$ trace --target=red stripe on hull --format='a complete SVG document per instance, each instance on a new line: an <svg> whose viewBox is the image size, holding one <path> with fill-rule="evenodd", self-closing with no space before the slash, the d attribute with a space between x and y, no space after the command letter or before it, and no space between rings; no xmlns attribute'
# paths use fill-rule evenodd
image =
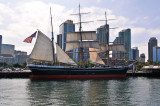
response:
<svg viewBox="0 0 160 106"><path fill-rule="evenodd" d="M113 78L124 78L127 76L125 75L30 75L30 78L33 79L37 79L41 78L46 79L98 79Z"/></svg>

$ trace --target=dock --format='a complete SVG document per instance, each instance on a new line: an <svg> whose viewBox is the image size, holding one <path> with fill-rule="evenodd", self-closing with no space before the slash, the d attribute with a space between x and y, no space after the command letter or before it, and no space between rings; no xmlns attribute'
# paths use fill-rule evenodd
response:
<svg viewBox="0 0 160 106"><path fill-rule="evenodd" d="M137 71L135 72L127 71L127 76L130 77L130 76L135 77L140 77L138 76L145 77L160 77L160 73L158 72L154 73L156 72L149 72Z"/></svg>
<svg viewBox="0 0 160 106"><path fill-rule="evenodd" d="M22 71L0 71L0 78L29 78L29 75L31 75L31 71L29 70L26 70Z"/></svg>

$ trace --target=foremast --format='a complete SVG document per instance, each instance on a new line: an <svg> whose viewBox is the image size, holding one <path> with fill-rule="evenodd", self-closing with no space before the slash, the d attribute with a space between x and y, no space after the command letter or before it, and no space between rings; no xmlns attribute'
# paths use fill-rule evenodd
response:
<svg viewBox="0 0 160 106"><path fill-rule="evenodd" d="M51 34L52 38L51 36L52 45L53 55L53 62L55 65L56 61L55 50L54 43L54 39L53 28L52 17L51 8L50 6L50 11L51 23Z"/></svg>
<svg viewBox="0 0 160 106"><path fill-rule="evenodd" d="M53 37L49 38L44 34L40 31L38 29L37 37L34 47L29 57L32 59L40 61L46 61L44 62L54 63L52 64L56 65L56 61L62 62L62 63L66 64L75 65L73 66L77 65L60 47L56 44L54 45L54 41L53 28L52 19L51 8L50 8L51 24L52 31L51 32L52 36ZM56 46L57 55L55 57L55 46Z"/></svg>

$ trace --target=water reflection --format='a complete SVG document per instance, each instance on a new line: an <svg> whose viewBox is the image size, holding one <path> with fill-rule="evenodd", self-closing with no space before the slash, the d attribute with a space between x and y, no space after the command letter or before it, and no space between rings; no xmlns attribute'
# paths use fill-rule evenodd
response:
<svg viewBox="0 0 160 106"><path fill-rule="evenodd" d="M34 105L38 105L36 106L43 105L81 105L85 106L92 105L104 105L109 104L107 105L119 104L119 102L115 102L120 100L118 99L121 99L120 93L124 94L123 93L123 90L126 90L126 84L121 85L119 82L123 83L125 81L115 80L93 80L79 81L73 80L75 81L32 81L28 82L28 87L27 87L29 92L28 92L31 98L30 99L31 104ZM126 97L128 100L128 96L124 95L123 95L122 99L124 99L124 102ZM117 93L120 94L120 95L117 95Z"/></svg>
<svg viewBox="0 0 160 106"><path fill-rule="evenodd" d="M65 105L71 106L69 105L88 106L103 106L110 105L115 106L124 105L131 106L148 105L152 105L156 103L160 103L158 100L159 96L160 98L160 93L156 91L158 86L160 89L160 85L156 85L157 82L160 81L159 79L154 79L154 82L153 80L141 77L139 78L129 78L125 80L91 80L81 81L77 80L65 81L33 81L29 80L27 85L27 89L29 97L29 101L31 105L38 106L47 106L60 105L67 106ZM156 98L152 98L156 96Z"/></svg>

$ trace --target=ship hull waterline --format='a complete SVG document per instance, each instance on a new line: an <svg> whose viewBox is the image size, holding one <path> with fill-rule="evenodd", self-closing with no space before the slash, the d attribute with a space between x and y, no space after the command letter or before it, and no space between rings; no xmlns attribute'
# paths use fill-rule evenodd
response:
<svg viewBox="0 0 160 106"><path fill-rule="evenodd" d="M67 80L72 79L82 79L80 80L87 79L119 79L124 78L126 77L126 73L128 69L127 67L117 68L111 68L107 67L101 68L71 68L55 67L49 66L45 67L39 66L28 66L32 72L32 74L30 76L31 79L53 79L58 80L63 79L61 80L69 79Z"/></svg>

